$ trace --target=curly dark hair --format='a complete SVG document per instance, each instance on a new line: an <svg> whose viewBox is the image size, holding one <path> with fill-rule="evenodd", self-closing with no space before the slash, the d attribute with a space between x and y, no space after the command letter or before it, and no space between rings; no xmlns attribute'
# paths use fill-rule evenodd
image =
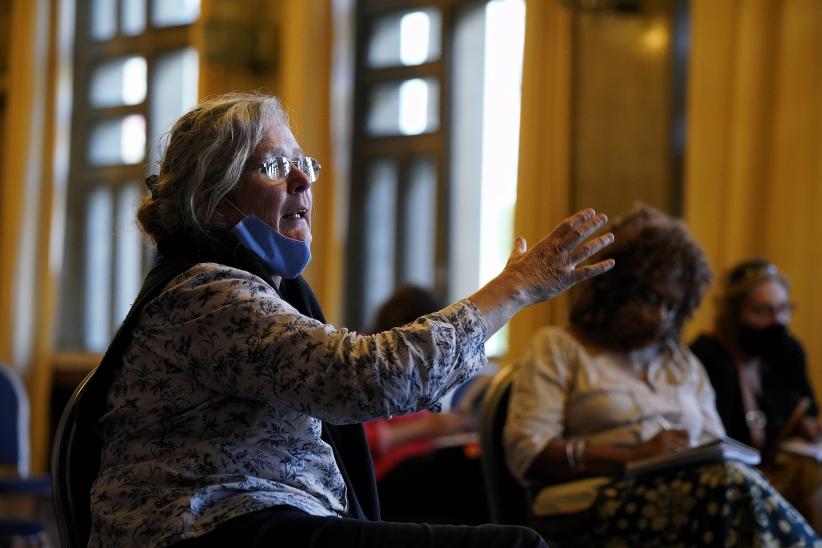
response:
<svg viewBox="0 0 822 548"><path fill-rule="evenodd" d="M581 284L577 290L570 314L570 323L598 343L611 347L618 346L620 342L611 340L611 324L619 309L650 289L657 280L673 277L680 283L685 296L675 310L673 337L679 338L682 326L699 305L712 278L712 273L702 250L682 222L644 204L640 204L622 217L615 220L608 229L615 235L614 243L591 260L615 259L616 265L611 271Z"/></svg>

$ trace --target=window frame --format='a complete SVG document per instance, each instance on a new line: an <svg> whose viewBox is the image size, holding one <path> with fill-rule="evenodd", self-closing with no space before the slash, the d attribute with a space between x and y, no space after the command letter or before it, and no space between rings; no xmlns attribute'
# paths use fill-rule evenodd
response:
<svg viewBox="0 0 822 548"><path fill-rule="evenodd" d="M354 111L351 148L350 195L345 314L347 325L360 329L367 328L365 272L369 259L366 255L367 226L359 210L367 200L366 168L376 160L391 160L397 167L397 195L395 217L395 249L401 249L402 242L406 241L407 211L403 208L404 198L409 190L410 168L414 159L429 158L435 162L436 184L435 238L433 284L432 291L441 298L449 295L449 250L450 229L448 221L453 195L448 166L445 162L451 143L450 113L451 105L453 42L458 12L468 7L485 4L489 0L358 0L355 13L356 31L354 88ZM380 84L407 80L414 78L435 78L439 83L439 97L438 127L434 130L414 135L368 136L367 131L368 97L371 89ZM376 19L397 12L407 12L426 8L436 8L440 14L440 58L417 65L372 68L368 66L368 44ZM400 283L407 266L401 253L396 253L394 259L394 287Z"/></svg>
<svg viewBox="0 0 822 548"><path fill-rule="evenodd" d="M72 97L72 114L70 136L66 220L64 246L68 252L64 256L58 312L58 330L55 343L56 355L64 355L74 364L80 355L97 356L96 352L86 347L85 319L88 312L85 284L89 250L84 243L89 198L95 189L103 187L112 191L112 231L109 245L113 252L106 275L112 280L108 294L109 339L113 334L120 319L117 315L117 293L116 228L118 196L136 181L142 182L151 166L152 137L155 133L151 117L153 77L158 59L165 54L195 46L191 30L197 19L187 24L159 27L153 25L154 0L145 0L145 27L141 33L134 35L123 35L121 10L124 0L114 1L114 35L101 41L92 37L92 0L76 0L75 9ZM141 115L145 121L145 142L144 159L133 164L92 165L87 155L92 128L100 121L113 120L133 114ZM113 60L128 56L140 56L146 60L146 96L140 104L96 107L90 103L92 78L95 69ZM141 273L145 275L153 258L153 250L143 239L143 252L139 258Z"/></svg>

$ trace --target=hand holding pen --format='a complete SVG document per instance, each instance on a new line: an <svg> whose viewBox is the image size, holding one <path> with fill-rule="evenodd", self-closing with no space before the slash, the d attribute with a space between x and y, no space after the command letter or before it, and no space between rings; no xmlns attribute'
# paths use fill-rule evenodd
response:
<svg viewBox="0 0 822 548"><path fill-rule="evenodd" d="M690 447L689 431L675 427L661 415L657 415L656 419L662 429L656 435L633 450L632 460L637 460L667 453L673 453L681 451Z"/></svg>

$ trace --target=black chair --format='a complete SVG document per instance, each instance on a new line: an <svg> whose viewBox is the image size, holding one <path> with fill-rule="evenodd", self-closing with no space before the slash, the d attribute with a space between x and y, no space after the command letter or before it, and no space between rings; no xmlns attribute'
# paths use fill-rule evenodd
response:
<svg viewBox="0 0 822 548"><path fill-rule="evenodd" d="M591 514L589 510L541 517L532 516L529 511L530 499L527 490L516 481L507 468L502 440L502 435L507 415L512 383L516 374L516 366L509 366L500 371L491 382L486 392L484 400L480 433L481 457L491 519L493 523L512 525L525 525L536 529L550 545L560 546L572 541L575 535L590 524Z"/></svg>
<svg viewBox="0 0 822 548"><path fill-rule="evenodd" d="M63 412L56 433L52 453L51 471L55 512L61 546L70 548L87 546L91 529L90 496L91 486L99 471L102 442L89 423L78 420L78 404L94 372L87 375L76 389ZM104 405L104 395L98 405Z"/></svg>
<svg viewBox="0 0 822 548"><path fill-rule="evenodd" d="M490 516L493 523L515 525L525 525L528 521L528 502L526 490L516 481L507 468L502 441L502 433L507 414L512 382L516 372L514 365L504 368L496 374L487 388L483 402L480 435L482 469L487 491Z"/></svg>

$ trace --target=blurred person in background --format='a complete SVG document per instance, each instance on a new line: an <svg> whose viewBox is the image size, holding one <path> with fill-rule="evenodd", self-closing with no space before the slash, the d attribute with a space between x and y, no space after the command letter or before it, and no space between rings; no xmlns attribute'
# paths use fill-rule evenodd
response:
<svg viewBox="0 0 822 548"><path fill-rule="evenodd" d="M703 364L717 394L716 405L729 436L760 449L768 457L763 467L770 480L812 523L818 531L822 525L822 472L816 460L780 451L779 443L792 436L800 437L811 442L819 440L822 428L818 419L818 407L808 376L804 349L799 341L790 334L789 323L795 307L790 298L790 283L774 264L759 258L741 262L728 271L718 296L713 328L693 341L690 347Z"/></svg>
<svg viewBox="0 0 822 548"><path fill-rule="evenodd" d="M800 514L777 493L756 469L731 461L676 466L623 478L627 463L674 454L703 441L724 437L724 429L714 404L715 393L701 364L680 339L682 326L700 303L712 275L703 253L683 223L648 206L639 206L610 225L616 241L596 258L615 260L616 266L611 272L580 285L573 296L569 327L547 327L537 332L526 355L518 362L504 434L508 464L515 477L534 494L534 525L552 540L568 546L815 546L819 540Z"/></svg>

